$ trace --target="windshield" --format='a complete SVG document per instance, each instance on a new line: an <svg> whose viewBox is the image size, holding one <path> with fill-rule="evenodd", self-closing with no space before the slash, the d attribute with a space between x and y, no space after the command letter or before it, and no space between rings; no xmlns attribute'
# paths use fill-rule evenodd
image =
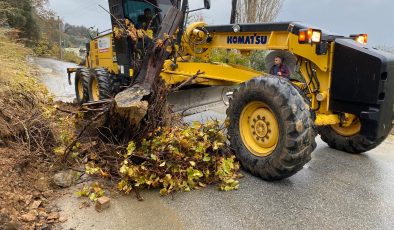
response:
<svg viewBox="0 0 394 230"><path fill-rule="evenodd" d="M157 28L161 21L172 5L171 0L125 0L124 5L125 17L132 21L133 24L139 29L147 29L147 28L152 20L151 26L154 28Z"/></svg>

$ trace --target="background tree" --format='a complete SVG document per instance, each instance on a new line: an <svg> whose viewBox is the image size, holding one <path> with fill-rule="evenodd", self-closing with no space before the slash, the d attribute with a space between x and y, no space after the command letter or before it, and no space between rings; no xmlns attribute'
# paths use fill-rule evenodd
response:
<svg viewBox="0 0 394 230"><path fill-rule="evenodd" d="M237 4L238 0L232 0L232 7L230 19L230 24L234 24L236 22L237 8Z"/></svg>
<svg viewBox="0 0 394 230"><path fill-rule="evenodd" d="M89 41L89 31L86 27L70 25L66 23L60 22L62 26L63 30L59 32L59 21L56 14L47 7L48 0L0 0L0 28L7 28L12 38L22 42L33 49L36 55L43 56L57 57L60 52L59 36L62 37L63 48L70 47L79 48L77 47L85 46L85 43Z"/></svg>
<svg viewBox="0 0 394 230"><path fill-rule="evenodd" d="M275 20L283 4L283 0L232 0L232 7L230 19L230 24L239 23L254 23L271 22ZM248 60L248 66L256 70L262 71L266 71L265 59L267 52L265 51L253 51L250 55L246 60ZM236 51L230 51L234 53Z"/></svg>
<svg viewBox="0 0 394 230"><path fill-rule="evenodd" d="M239 23L252 23L267 22L271 22L275 20L282 6L283 0L234 0L236 3L236 9L235 13L236 19L235 21Z"/></svg>
<svg viewBox="0 0 394 230"><path fill-rule="evenodd" d="M2 24L7 26L18 30L21 39L24 40L27 45L32 46L34 42L40 40L40 29L37 24L37 16L35 12L33 3L29 0L21 0L17 1L7 0L2 0L0 6L1 6L0 13L0 19L3 23Z"/></svg>

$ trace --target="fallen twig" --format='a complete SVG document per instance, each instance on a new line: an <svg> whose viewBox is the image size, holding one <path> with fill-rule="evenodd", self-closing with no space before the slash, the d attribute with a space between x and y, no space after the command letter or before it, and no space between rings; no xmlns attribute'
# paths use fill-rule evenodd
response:
<svg viewBox="0 0 394 230"><path fill-rule="evenodd" d="M198 70L197 73L186 80L178 86L173 89L172 92L175 92L188 85L200 75L205 73L204 72L200 72L200 70Z"/></svg>
<svg viewBox="0 0 394 230"><path fill-rule="evenodd" d="M113 99L107 99L105 100L101 100L99 101L86 103L82 104L83 107L92 105L96 105L109 103L113 102Z"/></svg>
<svg viewBox="0 0 394 230"><path fill-rule="evenodd" d="M141 195L138 188L136 186L132 185L133 190L135 193L136 197L138 201L144 201L144 199Z"/></svg>
<svg viewBox="0 0 394 230"><path fill-rule="evenodd" d="M66 160L68 157L72 149L78 141L82 136L83 134L90 125L95 121L105 114L109 109L110 108L108 108L103 111L99 113L86 124L85 125L82 129L81 131L76 138L72 141L70 145L68 145L64 152L63 160Z"/></svg>
<svg viewBox="0 0 394 230"><path fill-rule="evenodd" d="M56 110L60 111L61 112L68 113L69 114L78 115L78 113L73 111L64 109L57 107L56 106Z"/></svg>
<svg viewBox="0 0 394 230"><path fill-rule="evenodd" d="M83 112L89 111L90 112L100 112L105 110L105 108L92 109L90 108L84 108L82 109L86 111Z"/></svg>

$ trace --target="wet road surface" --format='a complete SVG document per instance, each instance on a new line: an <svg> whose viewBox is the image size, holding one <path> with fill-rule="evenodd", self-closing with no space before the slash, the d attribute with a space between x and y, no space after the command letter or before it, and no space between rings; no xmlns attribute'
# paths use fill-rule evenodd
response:
<svg viewBox="0 0 394 230"><path fill-rule="evenodd" d="M312 155L312 160L299 173L292 177L278 182L266 182L244 172L245 177L240 180L240 189L232 192L220 192L213 186L203 190L175 194L174 198L170 197L160 197L158 191L147 191L141 192L146 201L140 202L133 196L121 196L112 200L111 208L102 213L98 213L92 208L78 209L79 205L84 200L77 199L72 192L61 199L59 205L69 220L62 225L66 229L214 229L394 229L394 142L386 142L376 149L365 154L359 155L352 155L328 148L319 138L317 148Z"/></svg>
<svg viewBox="0 0 394 230"><path fill-rule="evenodd" d="M318 138L318 146L312 155L312 159L299 173L292 177L278 182L266 182L244 172L245 177L240 180L240 189L232 192L220 192L213 186L198 191L179 193L173 197L160 197L158 191L142 191L145 201L141 202L137 201L134 196L121 196L111 199L111 208L99 214L92 208L78 209L83 200L75 197L76 187L69 191L67 195L59 199L58 204L62 210L62 215L67 217L68 221L61 226L65 229L222 229L394 229L394 138L392 136L376 149L361 155L354 155L331 149ZM54 77L56 81L46 74L43 78L50 90L71 87L71 91L66 89L63 96L60 92L55 92L58 99L70 97L73 93L73 86L68 86L66 74L61 77ZM226 108L217 108L211 111L187 117L186 121L199 120L204 120L211 117L221 119L225 118L224 112ZM45 68L59 65L48 64Z"/></svg>
<svg viewBox="0 0 394 230"><path fill-rule="evenodd" d="M73 102L75 96L74 83L74 79L72 76L72 85L70 86L68 82L67 71L66 69L69 68L76 67L76 64L59 61L47 58L35 58L34 61L39 66L39 70L41 74L39 80L46 85L49 91L54 95L56 100L59 100L65 102Z"/></svg>

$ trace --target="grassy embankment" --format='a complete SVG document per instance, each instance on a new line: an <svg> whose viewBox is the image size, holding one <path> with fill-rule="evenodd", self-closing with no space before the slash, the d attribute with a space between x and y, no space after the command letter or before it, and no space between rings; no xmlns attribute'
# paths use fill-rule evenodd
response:
<svg viewBox="0 0 394 230"><path fill-rule="evenodd" d="M51 97L45 88L36 81L37 69L29 62L28 57L33 54L31 50L9 39L5 30L0 30L0 151L0 229L40 229L46 226L50 228L51 223L57 220L49 220L47 216L55 212L50 207L50 199L56 193L50 185L50 178L55 168L54 163L55 158L52 150L59 142L55 133L61 128L58 124L58 118L55 119L56 110L53 106Z"/></svg>

